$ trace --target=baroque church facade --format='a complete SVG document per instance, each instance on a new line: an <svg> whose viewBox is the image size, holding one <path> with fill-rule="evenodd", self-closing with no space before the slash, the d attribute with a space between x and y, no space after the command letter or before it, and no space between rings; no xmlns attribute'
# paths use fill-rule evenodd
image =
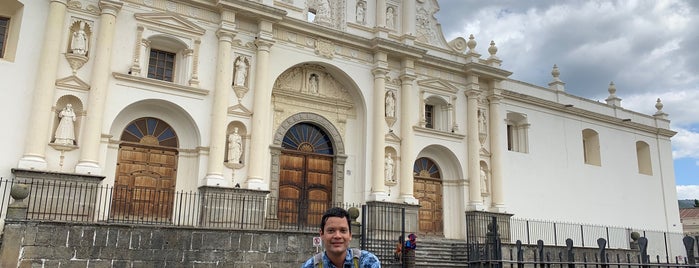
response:
<svg viewBox="0 0 699 268"><path fill-rule="evenodd" d="M680 232L670 140L674 134L659 99L648 101L658 109L652 116L624 109L613 85L600 84L610 95L603 103L568 94L557 67L552 68L552 82L542 87L508 78L512 73L502 68L495 43L466 36L446 41L434 14L440 9L436 0L192 0L0 0L3 39L0 74L5 82L3 104L5 126L14 126L0 133L4 153L0 157L0 176L10 178L23 174L44 173L102 177L99 183L135 190L196 191L204 186L230 192L243 190L279 200L299 200L311 204L380 202L412 207L410 231L459 240L466 236L464 212L472 211L512 214L516 217Z"/></svg>

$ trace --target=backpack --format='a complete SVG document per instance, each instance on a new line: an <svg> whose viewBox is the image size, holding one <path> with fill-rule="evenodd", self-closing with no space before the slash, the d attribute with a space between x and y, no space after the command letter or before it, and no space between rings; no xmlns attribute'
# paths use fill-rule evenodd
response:
<svg viewBox="0 0 699 268"><path fill-rule="evenodd" d="M361 250L356 248L351 248L353 257L353 261L354 265L355 268L359 268L359 259L361 255ZM314 267L321 268L323 268L323 264L322 257L324 253L325 252L321 252L314 255L313 261Z"/></svg>

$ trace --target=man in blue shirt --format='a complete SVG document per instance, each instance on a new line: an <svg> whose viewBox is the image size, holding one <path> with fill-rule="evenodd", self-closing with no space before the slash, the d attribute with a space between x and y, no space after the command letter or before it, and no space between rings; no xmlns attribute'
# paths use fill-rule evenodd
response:
<svg viewBox="0 0 699 268"><path fill-rule="evenodd" d="M300 268L380 268L381 266L377 257L373 254L367 251L348 248L352 238L349 213L342 208L335 207L328 210L323 214L320 227L320 235L325 251L317 254L312 257L303 264Z"/></svg>

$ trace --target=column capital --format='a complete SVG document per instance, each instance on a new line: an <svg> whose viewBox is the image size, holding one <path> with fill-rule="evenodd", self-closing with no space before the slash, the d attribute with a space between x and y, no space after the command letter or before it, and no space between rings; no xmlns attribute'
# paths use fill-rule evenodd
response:
<svg viewBox="0 0 699 268"><path fill-rule="evenodd" d="M387 68L380 67L376 67L372 69L372 73L374 76L374 78L384 77L389 71Z"/></svg>
<svg viewBox="0 0 699 268"><path fill-rule="evenodd" d="M403 85L407 84L411 84L412 82L416 80L417 76L418 75L412 74L404 74L406 73L402 74L399 77Z"/></svg>
<svg viewBox="0 0 699 268"><path fill-rule="evenodd" d="M233 41L233 39L237 33L236 31L220 28L216 31L216 37L217 35L219 41L232 43Z"/></svg>
<svg viewBox="0 0 699 268"><path fill-rule="evenodd" d="M258 51L269 51L272 45L273 46L275 42L274 40L269 40L261 38L257 38L254 42L254 43L256 46Z"/></svg>
<svg viewBox="0 0 699 268"><path fill-rule="evenodd" d="M469 99L473 98L477 98L479 96L480 92L480 90L474 89L468 89L464 91L465 97L466 95Z"/></svg>
<svg viewBox="0 0 699 268"><path fill-rule="evenodd" d="M109 0L100 0L99 5L100 10L101 8L101 14L107 14L112 15L116 17L117 14L121 9L123 5L123 2L119 1Z"/></svg>
<svg viewBox="0 0 699 268"><path fill-rule="evenodd" d="M67 6L67 0L52 0L49 2L53 3L57 3L62 4Z"/></svg>

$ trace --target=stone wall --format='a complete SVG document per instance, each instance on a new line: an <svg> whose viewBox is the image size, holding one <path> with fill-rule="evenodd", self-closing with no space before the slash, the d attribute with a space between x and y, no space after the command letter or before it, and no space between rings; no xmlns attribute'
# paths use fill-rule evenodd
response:
<svg viewBox="0 0 699 268"><path fill-rule="evenodd" d="M0 249L0 267L177 267L292 267L296 268L316 252L311 239L318 233L311 233L287 231L249 231L202 229L179 227L147 226L133 226L113 224L86 224L8 220L5 224L2 245ZM355 246L360 240L356 237L352 241Z"/></svg>

